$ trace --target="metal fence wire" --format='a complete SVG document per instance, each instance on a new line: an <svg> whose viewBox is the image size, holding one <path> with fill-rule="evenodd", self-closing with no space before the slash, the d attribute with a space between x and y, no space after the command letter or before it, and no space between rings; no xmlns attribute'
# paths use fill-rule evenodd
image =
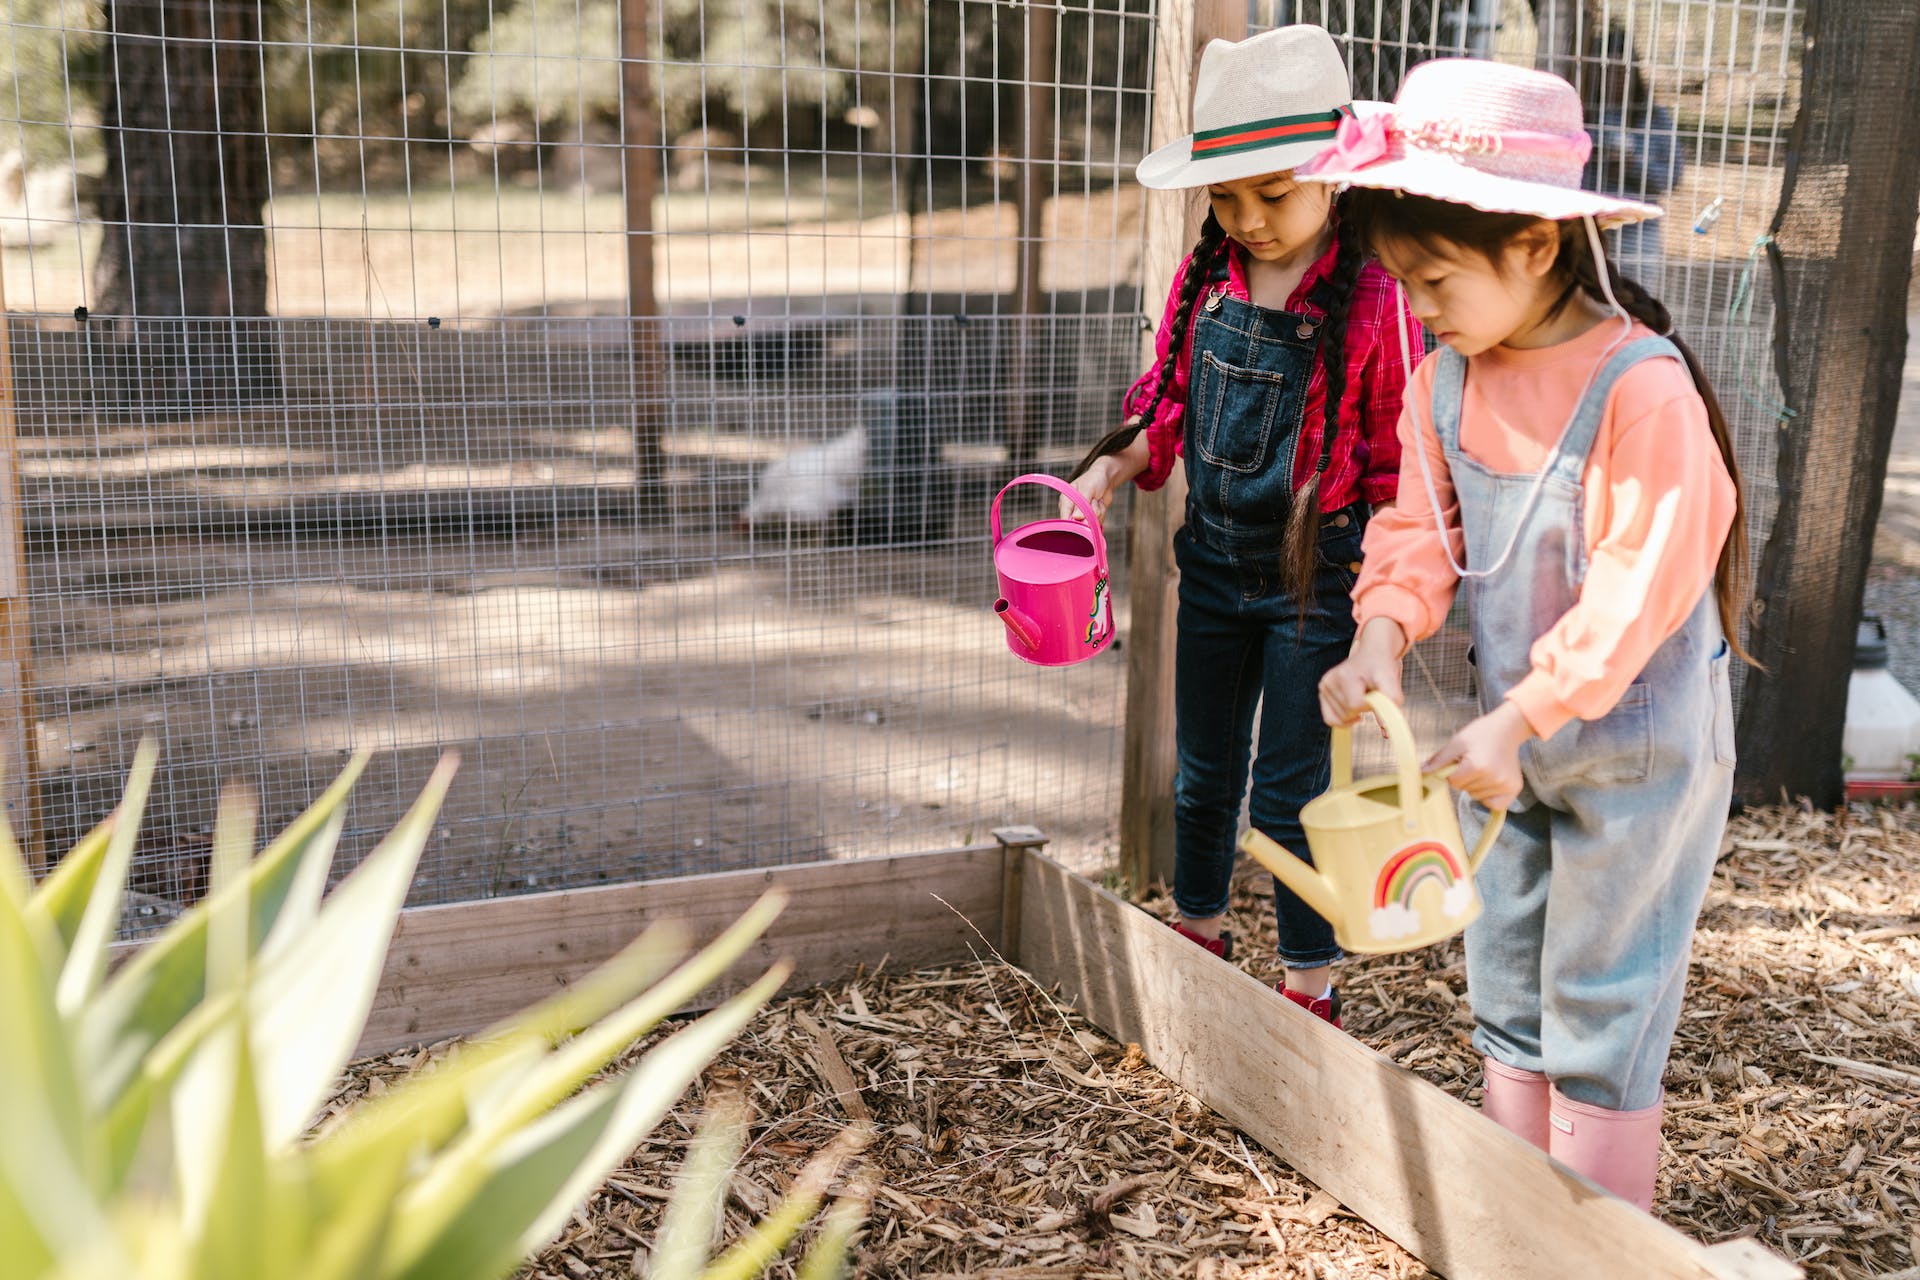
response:
<svg viewBox="0 0 1920 1280"><path fill-rule="evenodd" d="M1356 95L1390 100L1408 68L1434 56L1472 56L1540 67L1570 79L1581 91L1594 150L1585 179L1598 188L1661 205L1665 219L1608 235L1609 249L1624 274L1639 281L1669 306L1676 328L1698 355L1728 418L1746 491L1749 545L1766 547L1777 501L1775 478L1783 406L1770 356L1774 301L1762 249L1779 198L1786 157L1785 135L1799 107L1801 6L1793 0L1392 0L1255 0L1255 27L1307 20L1328 28L1346 51ZM1423 740L1441 740L1476 710L1465 619L1459 605L1445 628L1413 651L1406 672L1410 722ZM1376 765L1388 764L1386 749L1362 734L1355 750ZM1736 664L1736 700L1743 691L1745 671Z"/></svg>
<svg viewBox="0 0 1920 1280"><path fill-rule="evenodd" d="M1025 467L1063 470L1107 428L1143 358L1143 200L1130 171L1147 149L1156 16L1152 0L445 0L267 6L223 0L9 0L0 63L0 196L30 651L26 741L45 847L55 853L107 812L142 736L164 750L134 878L161 916L203 887L219 789L253 788L268 828L288 820L357 747L379 749L350 814L348 853L371 846L449 746L465 760L415 891L420 902L973 842L1007 821L1040 824L1068 859L1095 866L1113 854L1126 680L1124 653L1053 671L1013 660L994 620L984 513L997 487ZM1385 97L1412 61L1467 50L1581 76L1606 180L1671 208L1665 233L1621 248L1706 356L1739 431L1759 539L1768 527L1775 392L1764 356L1771 295L1750 282L1751 252L1778 200L1781 131L1794 113L1796 5L1742 0L1258 4L1255 22L1321 21L1343 42L1361 92ZM1465 664L1448 635L1421 650L1428 721L1458 714ZM1017 519L1049 501L1035 489L1009 499Z"/></svg>

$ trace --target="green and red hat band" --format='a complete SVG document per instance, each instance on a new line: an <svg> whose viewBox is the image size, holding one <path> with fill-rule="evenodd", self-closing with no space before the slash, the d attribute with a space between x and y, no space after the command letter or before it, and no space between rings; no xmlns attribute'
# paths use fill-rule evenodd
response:
<svg viewBox="0 0 1920 1280"><path fill-rule="evenodd" d="M1334 140L1340 120L1352 114L1351 105L1327 111L1266 119L1228 127L1195 132L1192 142L1192 160L1199 160L1306 142Z"/></svg>

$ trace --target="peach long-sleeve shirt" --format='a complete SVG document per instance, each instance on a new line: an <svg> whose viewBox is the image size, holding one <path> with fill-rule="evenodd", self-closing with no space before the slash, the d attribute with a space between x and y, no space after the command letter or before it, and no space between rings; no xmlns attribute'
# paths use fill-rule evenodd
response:
<svg viewBox="0 0 1920 1280"><path fill-rule="evenodd" d="M1615 382L1585 472L1585 535L1590 561L1576 604L1530 646L1531 671L1507 695L1543 739L1574 719L1596 719L1609 712L1659 646L1675 633L1712 584L1720 552L1735 515L1735 490L1690 374L1679 360L1641 361ZM1463 557L1458 503L1431 414L1434 359L1415 370L1399 425L1403 460L1397 507L1380 511L1368 526L1362 572L1355 587L1355 615L1361 626L1379 616L1395 620L1413 642L1433 634L1443 624L1459 582L1440 539L1415 450L1425 456L1456 557ZM1544 466L1596 364L1621 332L1617 322L1604 321L1576 339L1551 347L1525 350L1498 347L1469 359L1462 410L1461 449L1493 471L1530 475ZM1632 338L1652 336L1636 323Z"/></svg>

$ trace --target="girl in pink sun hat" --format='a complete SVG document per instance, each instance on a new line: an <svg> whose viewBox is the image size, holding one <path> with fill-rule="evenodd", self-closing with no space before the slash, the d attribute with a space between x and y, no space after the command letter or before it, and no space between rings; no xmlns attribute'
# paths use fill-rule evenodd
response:
<svg viewBox="0 0 1920 1280"><path fill-rule="evenodd" d="M1590 145L1575 89L1551 74L1484 62L1445 59L1413 68L1392 107L1363 110L1311 166L1310 180L1345 185L1345 225L1403 285L1415 313L1444 345L1411 376L1399 429L1403 450L1401 503L1374 521L1354 597L1359 632L1349 658L1322 679L1318 693L1329 724L1353 724L1370 689L1399 699L1405 650L1438 629L1465 582L1481 714L1444 745L1429 767L1451 766L1470 841L1493 806L1510 809L1506 825L1476 878L1486 909L1466 933L1468 992L1485 1067L1484 1111L1493 1119L1643 1209L1653 1201L1665 1069L1677 1024L1692 935L1728 814L1735 757L1728 666L1738 648L1736 595L1745 553L1739 482L1726 422L1694 355L1672 331L1667 309L1608 262L1598 228L1660 214L1654 206L1580 189Z"/></svg>
<svg viewBox="0 0 1920 1280"><path fill-rule="evenodd" d="M1330 739L1313 693L1319 677L1348 652L1354 631L1349 598L1370 513L1395 495L1398 471L1397 421L1406 372L1397 352L1403 341L1422 342L1387 276L1344 234L1331 187L1297 182L1292 170L1331 142L1352 101L1346 66L1332 38L1317 26L1296 25L1205 48L1195 84L1192 134L1155 151L1140 164L1137 177L1150 188L1205 190L1210 209L1198 242L1177 272L1159 331L1156 361L1123 398L1124 425L1093 448L1071 479L1100 515L1122 484L1157 489L1182 458L1189 483L1185 522L1173 545L1180 571L1175 680L1176 753L1174 929L1219 956L1229 957L1233 938L1223 929L1243 797L1257 826L1302 858L1308 856L1299 810L1330 781ZM1283 995L1338 1026L1330 966L1341 956L1330 925L1284 885L1275 885Z"/></svg>

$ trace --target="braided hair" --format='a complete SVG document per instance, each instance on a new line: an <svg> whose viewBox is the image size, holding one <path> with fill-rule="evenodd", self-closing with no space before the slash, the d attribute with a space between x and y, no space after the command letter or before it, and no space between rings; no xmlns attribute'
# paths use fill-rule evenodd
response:
<svg viewBox="0 0 1920 1280"><path fill-rule="evenodd" d="M1543 221L1534 215L1485 212L1460 204L1393 192L1353 188L1342 199L1347 226L1356 240L1371 247L1385 241L1406 241L1433 251L1447 245L1468 248L1494 263L1514 237ZM1740 639L1741 596L1749 559L1743 487L1726 417L1695 353L1673 330L1668 309L1637 282L1623 276L1608 256L1605 265L1613 295L1632 317L1668 339L1681 354L1708 415L1709 426L1735 491L1735 511L1729 535L1721 550L1715 577L1716 601L1724 635L1732 651L1749 664L1758 665ZM1606 296L1583 224L1578 219L1559 222L1559 243L1553 271L1566 283L1549 314L1556 315L1580 292L1604 304Z"/></svg>
<svg viewBox="0 0 1920 1280"><path fill-rule="evenodd" d="M1312 595L1317 566L1320 516L1320 485L1329 466L1340 425L1347 384L1345 341L1352 299L1366 258L1364 246L1355 238L1340 234L1338 224L1339 196L1332 207L1337 245L1332 270L1317 293L1325 316L1320 328L1320 352L1325 378L1325 395L1321 447L1314 471L1292 496L1283 541L1283 573L1287 585L1303 614Z"/></svg>
<svg viewBox="0 0 1920 1280"><path fill-rule="evenodd" d="M1101 456L1120 453L1129 446L1141 431L1151 425L1168 390L1172 387L1191 326L1192 318L1203 286L1227 252L1228 238L1216 216L1209 210L1180 281L1177 299L1170 316L1167 353L1161 365L1152 398L1141 413L1131 416L1123 426L1105 436L1090 449L1067 478L1071 481L1084 474Z"/></svg>

